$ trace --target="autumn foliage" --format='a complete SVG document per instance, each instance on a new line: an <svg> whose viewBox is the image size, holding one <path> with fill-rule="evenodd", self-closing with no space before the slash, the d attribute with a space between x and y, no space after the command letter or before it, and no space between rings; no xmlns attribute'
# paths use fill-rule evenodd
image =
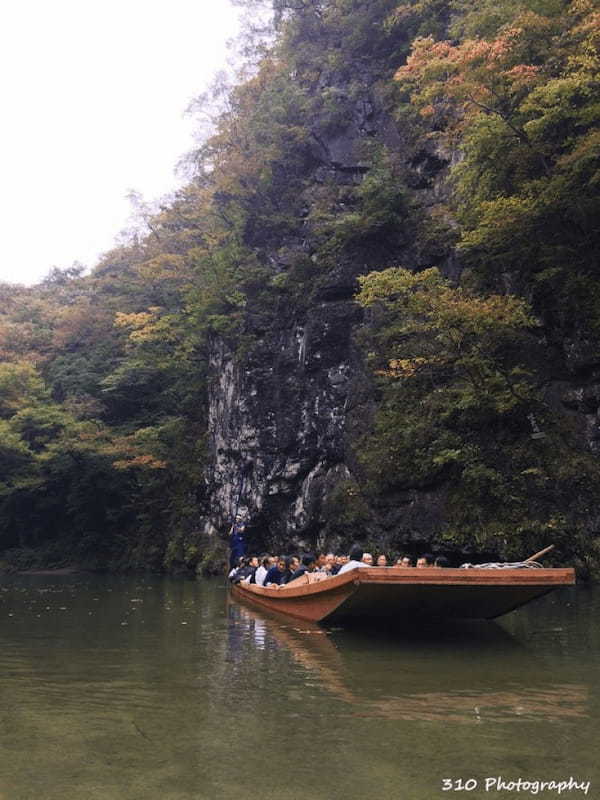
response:
<svg viewBox="0 0 600 800"><path fill-rule="evenodd" d="M269 34L250 46L249 61L232 84L218 84L200 111L210 118L210 129L187 159L188 183L155 205L131 196L138 217L127 234L86 276L81 268L56 269L37 287L0 285L0 549L17 567L74 560L100 566L200 569L208 557L200 532L206 512L207 410L211 346L221 342L241 366L260 359L259 331L306 319L306 313L342 275L359 280L365 324L356 339L372 391L358 437L349 435L347 461L355 469L350 488L363 535L385 493L435 491L443 498L443 514L430 535L471 547L485 543L497 553L519 555L552 537L567 553L584 552L597 525L598 441L579 421L593 416L600 347L600 78L600 10L595 0L411 0L276 1ZM364 110L352 169L331 152L357 119L357 108ZM257 12L256 25L262 20L267 0L238 0Z"/></svg>

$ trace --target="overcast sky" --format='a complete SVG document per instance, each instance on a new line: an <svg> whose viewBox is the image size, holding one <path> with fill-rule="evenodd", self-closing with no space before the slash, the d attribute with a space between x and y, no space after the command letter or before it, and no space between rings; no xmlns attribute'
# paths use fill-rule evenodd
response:
<svg viewBox="0 0 600 800"><path fill-rule="evenodd" d="M237 13L226 0L52 0L7 0L0 15L0 59L2 123L0 127L0 281L32 283L43 277L52 266L67 267L77 260L91 267L103 251L109 249L129 218L130 208L126 196L130 189L140 191L148 201L176 188L174 169L178 158L191 148L194 123L183 114L191 99L202 92L227 59L226 41L237 33Z"/></svg>

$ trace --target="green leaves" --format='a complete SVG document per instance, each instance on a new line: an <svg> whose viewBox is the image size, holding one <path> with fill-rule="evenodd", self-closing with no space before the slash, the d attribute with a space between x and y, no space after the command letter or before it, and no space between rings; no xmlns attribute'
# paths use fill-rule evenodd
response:
<svg viewBox="0 0 600 800"><path fill-rule="evenodd" d="M49 393L43 381L33 365L26 362L17 362L15 363L0 363L0 417L6 418L10 417L26 404L33 403L42 403L49 400Z"/></svg>
<svg viewBox="0 0 600 800"><path fill-rule="evenodd" d="M435 487L446 499L443 534L452 540L502 549L519 547L508 543L520 527L522 536L542 536L560 509L565 521L561 530L584 525L587 504L591 501L590 487L600 478L600 471L593 457L578 453L578 444L562 421L552 413L538 387L539 375L528 354L534 347L533 335L540 326L527 304L516 296L479 293L466 287L454 287L433 268L416 274L396 267L362 277L358 299L370 312L370 326L363 331L363 342L369 350L381 393L372 431L362 439L358 453L369 477L372 496L389 490ZM578 472L587 488L574 504L570 493ZM532 415L545 438L532 436Z"/></svg>
<svg viewBox="0 0 600 800"><path fill-rule="evenodd" d="M35 473L35 460L33 454L26 444L19 435L6 420L0 420L0 501L23 482L31 479Z"/></svg>

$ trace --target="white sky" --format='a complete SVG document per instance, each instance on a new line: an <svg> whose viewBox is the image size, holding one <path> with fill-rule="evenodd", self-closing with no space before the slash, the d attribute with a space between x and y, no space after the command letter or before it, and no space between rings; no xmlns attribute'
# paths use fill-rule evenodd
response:
<svg viewBox="0 0 600 800"><path fill-rule="evenodd" d="M226 40L236 35L238 15L226 0L5 0L0 13L0 281L31 283L43 277L52 266L67 267L77 260L92 267L100 253L109 249L131 215L126 193L132 188L151 200L177 187L174 169L177 159L192 147L194 122L183 114L190 100L202 92L227 59Z"/></svg>

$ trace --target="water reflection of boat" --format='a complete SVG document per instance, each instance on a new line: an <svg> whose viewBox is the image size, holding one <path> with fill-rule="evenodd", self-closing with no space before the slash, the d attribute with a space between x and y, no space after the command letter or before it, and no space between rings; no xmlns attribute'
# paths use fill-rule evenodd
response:
<svg viewBox="0 0 600 800"><path fill-rule="evenodd" d="M246 629L257 648L274 647L285 649L306 672L307 676L344 704L343 714L360 717L413 721L446 721L469 723L496 721L575 720L587 716L588 690L584 685L560 681L560 676L546 673L544 668L519 642L499 626L468 623L466 631L463 625L444 625L443 630L408 630L402 643L381 631L327 630L311 622L295 622L278 615L256 610L243 604L231 603L232 624Z"/></svg>
<svg viewBox="0 0 600 800"><path fill-rule="evenodd" d="M284 587L265 587L242 583L231 587L234 595L265 608L306 620L334 622L351 620L400 619L417 615L421 616L466 619L494 619L562 586L575 584L574 569L541 568L535 569L418 569L392 568L358 568L343 574L312 582L304 582L305 576Z"/></svg>

